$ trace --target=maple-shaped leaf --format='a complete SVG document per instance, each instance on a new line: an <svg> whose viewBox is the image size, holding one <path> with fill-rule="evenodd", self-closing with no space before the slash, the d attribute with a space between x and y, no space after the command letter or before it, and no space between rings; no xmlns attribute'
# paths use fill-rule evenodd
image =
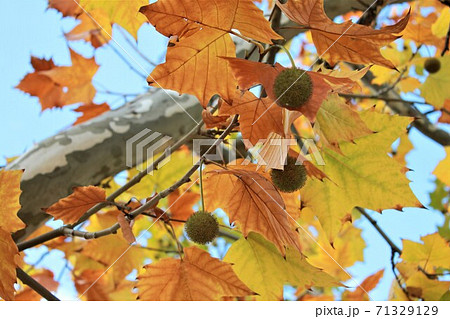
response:
<svg viewBox="0 0 450 319"><path fill-rule="evenodd" d="M401 258L408 263L415 265L414 269L420 267L429 273L436 273L438 268L449 269L450 271L450 248L448 242L437 233L421 237L423 244L407 240L403 240L403 248Z"/></svg>
<svg viewBox="0 0 450 319"><path fill-rule="evenodd" d="M77 274L74 275L74 284L77 291L82 297L84 299L91 301L107 301L111 300L109 296L110 289L106 279L104 275L104 270L98 269L87 269Z"/></svg>
<svg viewBox="0 0 450 319"><path fill-rule="evenodd" d="M436 57L440 62L440 68L438 72L429 75L425 81L420 88L421 94L424 98L426 102L432 104L436 109L440 109L444 107L446 100L450 100L450 74L448 71L450 68L450 55L446 55L442 57Z"/></svg>
<svg viewBox="0 0 450 319"><path fill-rule="evenodd" d="M228 62L241 90L247 90L260 83L264 87L269 99L273 101L268 107L272 108L277 106L275 101L277 100L273 88L275 80L279 73L286 69L277 62L273 67L272 65L235 58L222 58ZM322 103L333 89L336 92L346 92L356 84L351 78L341 77L336 77L316 72L305 71L310 77L313 84L313 89L310 99L298 110L303 114L312 122L316 120L316 115Z"/></svg>
<svg viewBox="0 0 450 319"><path fill-rule="evenodd" d="M229 34L224 31L208 28L206 28L201 31L184 38L168 47L166 57L166 62L157 66L152 72L147 80L150 85L174 90L180 93L188 93L196 96L199 100L201 104L205 107L213 95L218 94L225 100L231 103L236 86L236 83L231 73L225 60L218 58L219 56L230 57L235 57L235 46Z"/></svg>
<svg viewBox="0 0 450 319"><path fill-rule="evenodd" d="M360 118L357 112L351 109L345 102L345 101L336 94L331 94L322 104L317 114L316 122L313 129L318 133L320 139L326 146L339 152L339 142L348 141L352 141L360 137L373 133Z"/></svg>
<svg viewBox="0 0 450 319"><path fill-rule="evenodd" d="M251 289L258 293L257 299L262 300L282 300L283 296L283 285L290 284L299 287L308 289L314 286L323 287L335 287L340 285L338 281L320 269L312 266L308 263L307 259L294 249L287 249L287 254L285 258L281 255L276 247L257 233L252 232L245 238L241 238L232 245L225 256L224 261L232 263L233 270L244 282Z"/></svg>
<svg viewBox="0 0 450 319"><path fill-rule="evenodd" d="M155 3L142 7L140 10L155 27L157 31L169 37L173 35L181 36L194 24L232 33L237 30L245 37L266 43L272 43L272 39L281 39L283 38L272 30L269 22L263 17L263 12L259 9L249 0L238 0L218 1L220 2L205 0L160 0Z"/></svg>
<svg viewBox="0 0 450 319"><path fill-rule="evenodd" d="M341 219L351 212L355 205L378 211L391 208L400 209L406 206L423 207L412 192L409 186L410 181L404 176L404 169L398 162L387 155L393 142L403 133L410 122L411 118L381 114L371 109L359 114L368 128L377 133L358 138L353 142L340 142L341 155L324 148L321 154L325 164L321 168L328 178L323 181L309 179L304 188L301 189L302 205L310 208L317 215L331 243L342 226Z"/></svg>
<svg viewBox="0 0 450 319"><path fill-rule="evenodd" d="M104 189L94 186L85 186L83 187L75 187L72 194L66 197L61 199L50 207L43 209L46 213L52 216L56 219L62 220L66 224L76 223L82 215L88 210L97 204L106 201L106 194Z"/></svg>
<svg viewBox="0 0 450 319"><path fill-rule="evenodd" d="M112 33L112 29L107 15L102 9L92 10L89 14L84 13L77 17L81 23L69 32L65 34L66 40L73 41L84 40L91 43L94 48L100 47L109 41Z"/></svg>
<svg viewBox="0 0 450 319"><path fill-rule="evenodd" d="M98 9L103 10L107 15L109 19L109 25L115 23L119 25L129 32L137 40L137 33L142 24L145 22L145 18L138 13L141 6L148 4L148 0L129 0L118 2L119 1L103 0L80 0L79 3L82 8L90 13ZM107 25L100 25L104 28L107 28Z"/></svg>
<svg viewBox="0 0 450 319"><path fill-rule="evenodd" d="M35 71L35 72L27 74L16 87L17 88L31 95L39 98L42 110L54 107L61 107L65 104L63 96L64 95L62 86L56 83L48 76L40 72L52 69L56 67L51 59L49 60L41 59L31 56L31 63Z"/></svg>
<svg viewBox="0 0 450 319"><path fill-rule="evenodd" d="M90 104L85 104L80 106L73 111L75 111L83 114L77 118L73 125L76 125L87 121L98 116L99 115L110 110L110 106L106 103L98 104L92 103L88 103Z"/></svg>
<svg viewBox="0 0 450 319"><path fill-rule="evenodd" d="M378 284L384 273L384 269L383 269L366 278L355 290L351 292L346 290L342 295L342 301L369 301L369 297L367 293L374 289Z"/></svg>
<svg viewBox="0 0 450 319"><path fill-rule="evenodd" d="M96 63L94 57L87 59L82 56L71 49L70 50L72 65L70 66L54 67L48 70L41 71L39 73L47 76L60 86L67 89L63 97L64 105L67 105L75 103L90 103L94 97L96 93L95 87L92 85L91 80L97 71L99 66Z"/></svg>
<svg viewBox="0 0 450 319"><path fill-rule="evenodd" d="M368 64L372 63L392 68L396 68L393 64L382 56L380 52L380 48L399 38L399 34L404 30L408 23L410 12L395 25L384 27L378 30L375 30L367 26L356 24L350 21L340 24L333 22L325 13L323 4L323 0L290 0L283 4L277 1L277 4L280 8L290 19L303 27L307 27L311 32L312 38L319 55L325 55L328 62L332 65L339 61L345 61L357 64Z"/></svg>
<svg viewBox="0 0 450 319"><path fill-rule="evenodd" d="M228 215L231 222L238 222L245 237L252 231L262 234L265 238L274 243L283 255L285 254L285 247L291 246L300 251L301 249L297 232L292 228L290 220L291 218L286 211L283 199L278 191L267 178L255 171L256 166L252 164L245 166L231 166L230 169L214 169L208 166L205 171L204 188L205 203L208 211L212 211L218 208L222 208Z"/></svg>
<svg viewBox="0 0 450 319"><path fill-rule="evenodd" d="M1 170L0 173L0 226L6 231L13 233L25 227L25 225L17 215L17 213L21 207L19 200L21 193L20 182L23 172L22 170Z"/></svg>
<svg viewBox="0 0 450 319"><path fill-rule="evenodd" d="M259 98L247 90L243 95L236 97L233 101L232 105L225 103L222 104L219 110L220 114L226 114L228 115L239 114L239 119L242 136L247 148L257 143L261 139L266 139L271 132L277 133L280 135L284 135L282 108L273 106L273 101L269 98ZM251 144L249 146L248 140Z"/></svg>
<svg viewBox="0 0 450 319"><path fill-rule="evenodd" d="M209 253L194 246L184 249L184 259L179 259L167 258L145 266L145 273L139 276L137 285L138 291L138 298L141 300L154 300L165 301L169 300L184 301L211 300L221 300L222 297L242 297L255 294L235 275L230 264L211 257Z"/></svg>
<svg viewBox="0 0 450 319"><path fill-rule="evenodd" d="M6 300L14 300L14 285L16 282L16 266L17 268L16 258L19 254L18 249L14 241L11 236L10 232L0 227L0 260L3 262L0 262L0 297Z"/></svg>

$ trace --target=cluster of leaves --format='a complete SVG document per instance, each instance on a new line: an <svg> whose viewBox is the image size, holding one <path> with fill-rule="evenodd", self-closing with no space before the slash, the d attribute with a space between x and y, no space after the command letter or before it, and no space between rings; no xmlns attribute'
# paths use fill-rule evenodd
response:
<svg viewBox="0 0 450 319"><path fill-rule="evenodd" d="M352 291L342 289L344 282L352 278L345 269L363 260L364 241L359 230L350 222L360 216L353 208L362 207L375 211L422 206L410 189L404 157L411 147L406 130L414 119L391 114L384 101L345 99L359 92L370 94L369 88L360 80L371 70L373 82L404 93L418 90L427 103L445 111L450 104L450 92L442 83L449 83L449 55L440 56L441 69L421 82L412 74L425 75L418 45L430 45L445 49L444 28L450 21L449 8L430 0L417 1L399 17L392 13L393 24L378 29L349 22L337 24L326 15L322 0L290 0L286 3L275 2L271 5L308 32L305 38L310 40L297 58L302 65L309 65L318 54L326 62L306 71L313 84L312 96L299 111L289 111L277 105L273 87L276 77L287 67L237 58L233 37L246 41L259 50L261 61L283 37L274 31L260 9L250 0L209 1L205 0L160 0L152 4L141 0L125 1L119 6L110 1L81 0L79 6L74 2L51 0L49 6L82 22L66 35L68 40L86 40L96 49L108 43L112 24L119 24L136 38L138 28L146 19L162 34L169 38L165 63L158 65L147 78L150 85L196 96L204 108L204 121L207 127L236 133L235 121L249 151L262 139L261 151L255 161L241 160L228 164L210 163L198 172L189 159L195 155L185 146L172 154L171 161L152 175L141 175L138 183L129 183L139 173L135 168L128 171L128 180L120 186L113 177L96 186L80 187L44 211L66 225L61 234L43 243L49 251L58 250L64 253L80 298L90 300L188 300L282 300L284 284L295 286L297 300L333 300L339 291L341 300L369 300L368 292L376 286L383 274L383 269L372 275ZM81 103L77 111L86 112L79 123L108 110L107 104L94 104L95 89L91 82L98 68L94 58L86 59L71 49L72 66L55 66L52 61L32 57L34 72L25 76L17 88L39 98L43 109ZM423 243L404 241L399 263L395 266L401 277L393 282L391 298L395 300L437 300L448 297L449 282L441 280L450 270L449 232L444 225L440 232L422 238ZM23 285L18 292L14 293L15 269L25 264L10 234L26 226L18 218L21 171L0 171L0 198L4 204L0 210L0 259L8 261L1 266L0 297L7 300L39 299L36 293ZM199 207L220 216L222 242L218 240L208 246L196 246L183 234L183 224ZM294 193L281 193L274 185L267 170L280 167L287 154L301 158L308 174L306 185ZM435 172L440 182L433 198L434 207L448 211L448 164L442 162ZM312 138L318 143L315 153L303 154L300 145L287 145L274 149L268 146L272 140L284 141L293 137L301 140ZM29 273L50 291L58 287L50 270L33 268ZM424 17L419 7L427 5L443 9ZM208 107L213 97L219 98L218 113L211 114ZM30 239L53 231L49 226L42 226ZM403 36L403 51L390 43ZM392 144L400 138L401 142L394 156L390 153ZM127 276L135 270L138 274L136 283ZM354 71L351 65L371 64ZM262 85L263 94L256 94L254 88ZM326 165L320 166L316 158L322 158ZM449 123L444 114L439 121ZM211 257L212 250L222 258Z"/></svg>

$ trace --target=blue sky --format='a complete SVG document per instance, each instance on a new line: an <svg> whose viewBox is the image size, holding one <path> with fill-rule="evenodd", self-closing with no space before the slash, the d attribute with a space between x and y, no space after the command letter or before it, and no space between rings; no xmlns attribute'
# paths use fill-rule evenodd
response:
<svg viewBox="0 0 450 319"><path fill-rule="evenodd" d="M61 15L54 10L46 10L46 0L23 0L21 1L5 1L0 12L0 28L4 45L0 46L0 94L2 102L0 106L4 124L0 126L0 165L5 165L5 158L19 155L36 143L70 126L76 120L77 114L71 111L77 106L62 109L47 110L41 113L38 99L13 88L25 74L33 70L29 62L31 55L48 58L52 57L57 65L70 65L69 53L63 33L69 31L76 24L74 20L68 18L61 24ZM412 128L410 136L415 148L407 156L408 167L412 169L407 176L412 180L411 187L416 195L425 206L429 203L429 192L434 189L434 178L431 174L438 162L446 156L443 148ZM421 236L435 232L437 226L441 224L443 219L439 212L428 210L410 208L402 212L391 210L386 211L381 215L372 211L372 215L397 245L401 246L401 239L419 240ZM358 263L349 270L358 282L386 266L385 275L381 283L371 294L375 300L386 300L393 275L390 269L390 248L366 220L360 219L355 224L365 230L362 235L367 243L364 263ZM101 48L96 52L96 60L101 66L94 79L94 83L101 83L110 91L130 93L144 92L148 87L145 79L136 75L109 49ZM139 32L139 47L153 62L161 62L164 55L167 40L156 32L150 25L144 25ZM63 254L53 253L39 265L53 270L57 276L64 267ZM67 271L63 277L63 284L57 295L69 299L75 296ZM122 105L124 101L121 97L98 94L95 101L99 103L107 101L113 108ZM131 50L129 51L137 62L135 67L145 73L151 72L151 66ZM93 52L91 46L81 43L70 44L75 50L90 58ZM115 30L113 35L124 49L128 47L121 34ZM38 248L30 255L29 261L34 262L45 248Z"/></svg>

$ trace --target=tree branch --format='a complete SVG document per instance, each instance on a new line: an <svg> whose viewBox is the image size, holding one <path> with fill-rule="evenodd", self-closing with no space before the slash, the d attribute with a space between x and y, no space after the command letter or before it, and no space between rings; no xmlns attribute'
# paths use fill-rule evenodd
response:
<svg viewBox="0 0 450 319"><path fill-rule="evenodd" d="M16 268L17 278L18 278L25 284L35 291L44 298L49 301L61 301L55 296L47 289L34 279L22 270L22 269L18 267Z"/></svg>

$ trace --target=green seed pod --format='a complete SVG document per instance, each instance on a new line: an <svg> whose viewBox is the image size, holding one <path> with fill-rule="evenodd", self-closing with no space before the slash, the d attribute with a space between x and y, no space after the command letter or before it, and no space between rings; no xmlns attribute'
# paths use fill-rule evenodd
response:
<svg viewBox="0 0 450 319"><path fill-rule="evenodd" d="M213 241L218 235L219 229L219 225L216 217L211 214L207 212L200 211L191 215L188 219L185 224L185 230L190 240L198 244L206 244Z"/></svg>
<svg viewBox="0 0 450 319"><path fill-rule="evenodd" d="M307 173L305 168L303 164L296 165L296 158L288 156L286 165L284 166L284 170L272 169L271 172L271 178L274 185L282 192L291 193L300 189L305 185L307 178Z"/></svg>
<svg viewBox="0 0 450 319"><path fill-rule="evenodd" d="M441 63L439 59L437 58L429 58L425 61L424 66L425 70L429 72L431 74L437 73L441 68Z"/></svg>
<svg viewBox="0 0 450 319"><path fill-rule="evenodd" d="M277 99L277 104L290 110L298 111L300 107L304 105L311 97L313 89L313 85L310 75L303 70L295 68L289 68L291 69L286 69L279 73L275 80L273 88L274 94Z"/></svg>

